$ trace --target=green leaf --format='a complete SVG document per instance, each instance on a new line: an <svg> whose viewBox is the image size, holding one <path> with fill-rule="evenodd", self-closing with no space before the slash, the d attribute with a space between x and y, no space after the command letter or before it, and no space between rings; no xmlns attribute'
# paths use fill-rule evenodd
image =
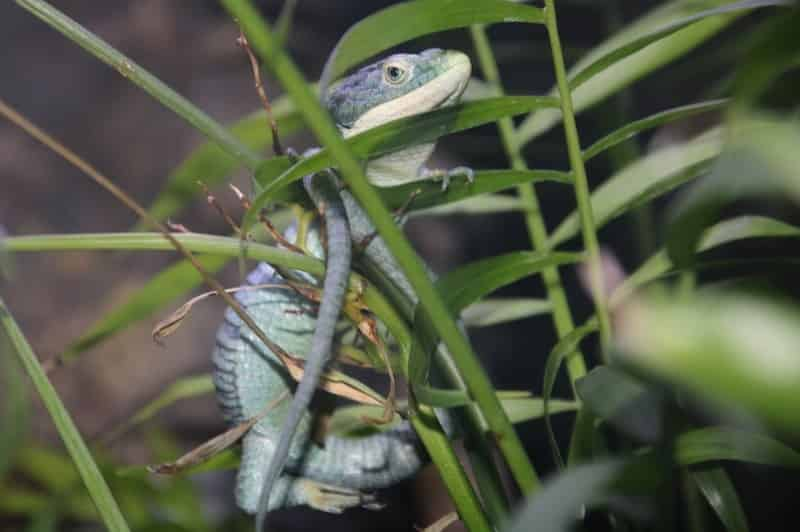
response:
<svg viewBox="0 0 800 532"><path fill-rule="evenodd" d="M281 46L285 45L288 39L292 24L295 10L297 4L297 0L287 0L284 4L275 24L275 30L276 38Z"/></svg>
<svg viewBox="0 0 800 532"><path fill-rule="evenodd" d="M63 362L68 362L132 324L152 316L156 311L202 283L202 278L192 264L187 261L181 261L164 270L148 281L147 285L138 291L126 301L107 313L84 334L68 346L62 357ZM217 272L232 259L228 256L201 256L196 258L210 274Z"/></svg>
<svg viewBox="0 0 800 532"><path fill-rule="evenodd" d="M601 227L616 217L668 192L680 185L697 177L707 169L709 161L718 155L722 147L721 130L715 128L687 142L662 148L635 161L611 177L592 192L591 201L596 226ZM580 230L580 221L577 211L573 211L556 229L550 237L550 246L556 246L576 236Z"/></svg>
<svg viewBox="0 0 800 532"><path fill-rule="evenodd" d="M4 242L8 250L14 252L35 252L61 250L142 250L174 251L174 246L159 233L83 233L63 235L40 235L8 238ZM172 235L185 247L192 252L229 256L262 261L292 269L298 269L316 275L321 275L324 271L322 263L316 259L280 248L253 242L246 242L243 248L240 238L193 233L182 233Z"/></svg>
<svg viewBox="0 0 800 532"><path fill-rule="evenodd" d="M735 96L738 102L748 104L756 101L764 92L781 74L795 65L800 57L800 46L796 38L796 29L800 23L800 10L796 6L792 12L773 17L754 30L752 42L744 59L737 70L733 83Z"/></svg>
<svg viewBox="0 0 800 532"><path fill-rule="evenodd" d="M483 170L474 172L474 182L470 183L465 179L457 178L451 182L447 190L443 191L440 183L433 180L427 180L394 187L380 189L380 193L388 208L397 209L405 205L412 194L416 194L408 210L413 211L429 209L464 201L478 196L485 197L490 194L511 188L524 183L554 182L568 184L572 183L571 173L551 170Z"/></svg>
<svg viewBox="0 0 800 532"><path fill-rule="evenodd" d="M739 429L720 427L710 427L684 432L678 437L675 443L676 460L683 465L693 465L711 461L730 460L782 467L800 468L800 453L780 442L765 435Z"/></svg>
<svg viewBox="0 0 800 532"><path fill-rule="evenodd" d="M626 464L620 460L609 460L576 466L556 476L544 485L542 489L526 501L508 527L508 532L529 532L533 530L547 532L568 532L574 529L582 508L607 493L612 484L623 474Z"/></svg>
<svg viewBox="0 0 800 532"><path fill-rule="evenodd" d="M717 223L705 232L697 249L698 252L707 251L716 247L741 240L756 238L795 238L800 237L800 229L781 221L766 217L756 216L741 216ZM636 289L655 280L669 272L673 266L665 250L662 249L653 255L623 282L611 296L611 305L615 306Z"/></svg>
<svg viewBox="0 0 800 532"><path fill-rule="evenodd" d="M629 123L598 140L583 152L584 161L588 161L607 150L644 131L692 116L721 109L729 102L725 99L718 99L672 108Z"/></svg>
<svg viewBox="0 0 800 532"><path fill-rule="evenodd" d="M104 439L108 441L117 439L121 435L136 426L147 421L164 409L181 400L209 394L214 392L214 386L210 374L188 377L183 377L175 381L155 398L139 410L121 425L109 433Z"/></svg>
<svg viewBox="0 0 800 532"><path fill-rule="evenodd" d="M460 201L426 209L412 212L410 216L432 216L467 215L482 215L523 211L525 210L525 205L518 197L502 194L486 194L488 195L475 196Z"/></svg>
<svg viewBox="0 0 800 532"><path fill-rule="evenodd" d="M437 32L465 27L475 24L487 24L503 22L542 23L544 19L542 9L500 0L471 0L467 2L455 2L451 0L426 0L401 3L381 10L353 25L341 38L327 60L320 82L325 86L357 64L390 48L416 38Z"/></svg>
<svg viewBox="0 0 800 532"><path fill-rule="evenodd" d="M517 115L535 108L558 106L558 101L554 98L533 96L508 96L463 103L396 120L350 137L346 142L355 155L363 158L379 156L409 146L433 141L442 136L493 122L501 117ZM247 213L243 222L245 228L250 227L258 210L264 207L269 200L282 199L278 194L281 190L306 175L315 173L327 168L336 166L327 149L322 150L297 162L287 169L288 157L275 158L267 161L256 170L255 180L262 188Z"/></svg>
<svg viewBox="0 0 800 532"><path fill-rule="evenodd" d="M0 380L3 384L0 394L0 444L0 479L4 478L6 472L14 463L18 452L21 447L29 428L31 412L31 401L21 368L16 359L11 358L12 348L5 334L0 334Z"/></svg>
<svg viewBox="0 0 800 532"><path fill-rule="evenodd" d="M110 531L129 531L128 526L97 465L55 390L42 369L36 356L2 300L0 300L0 321L4 327L14 349L26 370L51 417L100 514L105 525Z"/></svg>
<svg viewBox="0 0 800 532"><path fill-rule="evenodd" d="M779 5L788 5L787 1L759 0L745 0L737 2L729 3L720 7L699 12L695 14L666 24L637 38L622 46L613 50L573 73L570 77L570 87L573 91L593 77L600 74L610 66L624 59L657 41L661 40L690 25L708 18L723 15L729 15L737 11L748 10L763 7Z"/></svg>
<svg viewBox="0 0 800 532"><path fill-rule="evenodd" d="M587 375L575 382L576 393L586 407L596 416L607 421L628 435L641 442L655 442L661 440L663 421L661 393L656 389L648 388L640 381L616 368L607 366L598 366L590 371Z"/></svg>
<svg viewBox="0 0 800 532"><path fill-rule="evenodd" d="M800 128L797 123L769 115L742 115L733 121L723 153L713 167L710 175L687 191L676 202L667 234L667 251L675 264L681 268L691 263L699 238L706 227L715 221L723 207L735 201L751 198L786 198L800 203L800 152L797 148L800 143Z"/></svg>
<svg viewBox="0 0 800 532"><path fill-rule="evenodd" d="M794 407L796 396L796 383L800 376L800 358L795 354L800 341L800 312L795 308L765 299L743 294L729 294L716 290L706 290L693 296L674 301L640 299L629 312L625 306L617 312L617 338L623 349L621 356L630 363L661 379L692 390L719 403L740 408L769 424L795 434L800 434L800 411Z"/></svg>
<svg viewBox="0 0 800 532"><path fill-rule="evenodd" d="M712 37L750 10L758 7L787 4L780 0L768 1L752 0L737 2L726 0L714 0L699 2L692 0L675 0L653 10L621 30L593 49L570 69L568 75L571 80L586 78L572 93L574 112L578 113L590 107L661 67L681 57ZM523 145L547 131L560 122L560 110L546 110L533 113L527 117L517 130L516 139L518 145ZM557 94L555 86L549 94Z"/></svg>
<svg viewBox="0 0 800 532"><path fill-rule="evenodd" d="M452 311L457 313L472 303L502 287L539 272L548 267L579 262L584 256L580 253L543 253L522 251L509 253L470 263L447 274L437 281L437 288Z"/></svg>
<svg viewBox="0 0 800 532"><path fill-rule="evenodd" d="M166 268L153 277L133 295L127 300L108 312L86 332L69 345L61 359L67 361L76 357L83 352L110 338L133 323L149 317L202 284L202 278L191 263L184 259ZM221 256L201 256L195 257L211 275L222 269L233 258L230 254ZM271 214L270 219L276 227L281 228L287 226L292 216L291 211L285 210Z"/></svg>
<svg viewBox="0 0 800 532"><path fill-rule="evenodd" d="M576 328L561 338L548 355L545 365L542 391L545 422L550 446L557 467L563 468L563 461L551 424L549 414L549 404L559 369L565 359L576 352L581 341L589 334L598 330L597 320L591 320L584 325Z"/></svg>
<svg viewBox="0 0 800 532"><path fill-rule="evenodd" d="M381 418L384 412L384 406L362 405L350 405L338 408L334 412L326 426L326 433L339 437L356 438L360 436L384 431L396 426L401 420L397 412L389 423L377 425L366 420ZM398 404L398 409L408 405Z"/></svg>
<svg viewBox="0 0 800 532"><path fill-rule="evenodd" d="M515 252L471 263L458 269L439 279L435 285L451 311L457 314L464 308L486 295L502 287L538 272L547 267L579 261L583 258L583 254L571 253L544 254L533 252ZM408 377L416 398L419 403L437 407L450 407L461 406L469 402L469 398L463 391L433 388L427 385L430 354L436 344L430 318L418 309L414 319L416 336L410 355L408 367Z"/></svg>
<svg viewBox="0 0 800 532"><path fill-rule="evenodd" d="M545 414L544 399L537 397L501 398L501 402L511 422L515 424L542 418ZM551 399L548 403L548 415L576 411L581 405L576 401L557 399Z"/></svg>
<svg viewBox="0 0 800 532"><path fill-rule="evenodd" d="M707 470L693 471L689 474L711 507L720 519L728 532L747 532L749 527L736 490L726 472L720 467L715 467Z"/></svg>
<svg viewBox="0 0 800 532"><path fill-rule="evenodd" d="M30 443L21 448L17 467L18 471L53 494L64 495L69 489L74 489L81 479L78 471L68 455L40 445Z"/></svg>
<svg viewBox="0 0 800 532"><path fill-rule="evenodd" d="M528 298L496 298L494 299L484 299L465 308L461 315L464 322L468 327L486 327L523 319L543 314L550 313L552 305L549 300Z"/></svg>
<svg viewBox="0 0 800 532"><path fill-rule="evenodd" d="M327 426L327 433L343 437L356 437L375 432L389 429L401 420L397 414L393 421L384 425L375 425L364 420L367 418L379 418L383 413L383 406L361 405L351 405L336 409ZM531 397L529 392L522 392L518 394L507 394L502 390L498 390L498 395L505 411L512 423L517 424L541 418L544 413L543 399L536 397ZM550 413L554 414L574 411L579 407L579 403L575 401L557 399L550 402ZM402 402L397 406L402 410L407 406Z"/></svg>

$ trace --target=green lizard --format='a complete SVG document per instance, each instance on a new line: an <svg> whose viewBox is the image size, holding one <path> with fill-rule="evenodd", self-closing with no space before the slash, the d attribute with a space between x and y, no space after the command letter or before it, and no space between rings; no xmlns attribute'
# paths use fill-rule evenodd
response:
<svg viewBox="0 0 800 532"><path fill-rule="evenodd" d="M374 505L374 500L359 490L385 487L415 472L421 462L406 424L359 442L360 446L329 438L323 447L308 447L308 407L321 374L328 364L350 267L350 241L368 242L362 258L373 263L413 301L417 299L391 254L379 238L372 239L374 227L350 194L327 181L324 173L306 177L305 187L324 215L328 240L327 265L323 299L315 319L297 295L286 291L265 289L255 294L244 292L239 301L267 328L272 340L291 352L306 356L304 375L290 405L281 407L255 425L245 438L237 491L239 505L252 512L255 500L259 500L257 524L260 531L267 510L290 504L308 504L327 511L339 511L353 505ZM464 53L431 49L418 54L396 54L363 68L331 86L323 95L323 101L345 137L396 119L457 103L470 77L471 64ZM215 380L222 409L231 423L250 417L287 386L285 378L277 379L279 364L273 354L251 337L229 313L220 332L214 356L216 367ZM444 187L453 173L464 173L471 179L470 170L459 168L446 172L428 170L423 166L435 146L431 143L412 147L369 161L366 175L376 186L390 186L433 177L444 177ZM250 278L252 283L281 280L272 270L262 265ZM269 465L264 472L263 463L269 457ZM320 240L315 232L309 237ZM322 251L317 241L316 252Z"/></svg>

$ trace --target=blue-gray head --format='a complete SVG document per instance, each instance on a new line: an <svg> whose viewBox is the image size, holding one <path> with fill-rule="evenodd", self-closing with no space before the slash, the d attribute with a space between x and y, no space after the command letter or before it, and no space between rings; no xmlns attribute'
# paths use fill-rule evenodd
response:
<svg viewBox="0 0 800 532"><path fill-rule="evenodd" d="M428 111L458 102L470 78L471 66L469 58L461 52L452 50L430 49L417 54L396 54L369 65L333 84L324 95L323 102L346 137L392 120Z"/></svg>

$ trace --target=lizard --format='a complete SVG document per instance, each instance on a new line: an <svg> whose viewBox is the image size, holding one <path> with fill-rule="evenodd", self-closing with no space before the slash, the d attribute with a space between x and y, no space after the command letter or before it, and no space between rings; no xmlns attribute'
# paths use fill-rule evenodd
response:
<svg viewBox="0 0 800 532"><path fill-rule="evenodd" d="M246 511L253 512L253 501L258 499L259 527L267 510L290 504L306 504L328 511L340 511L349 506L374 506L374 500L359 490L386 487L415 472L421 463L407 424L357 442L328 438L323 447L308 446L308 408L319 377L330 359L332 336L341 307L349 267L350 232L355 242L369 242L362 251L365 260L371 261L413 301L417 298L382 240L372 237L375 229L350 193L320 183L319 175L305 177L306 190L324 214L329 241L324 296L315 320L313 312L297 310L303 303L291 292L266 290L238 296L248 312L255 312L268 299L273 309L256 316L278 343L290 352L306 354L305 372L291 403L281 407L256 424L245 437L237 490L237 501ZM467 56L461 52L431 49L418 54L395 54L365 67L334 84L322 94L322 100L345 138L390 121L459 102L472 70ZM229 312L217 337L215 382L219 400L230 423L239 421L277 395L274 390L281 388L274 376L281 373L277 359L262 345L253 339ZM375 186L391 186L434 177L444 177L444 187L452 174L464 173L471 179L471 171L459 167L449 172L427 170L424 164L434 148L433 142L407 148L367 162L367 177ZM248 281L253 282L276 281L276 272L266 265L260 265ZM258 370L259 379L247 375L256 360L269 365ZM267 453L272 455L266 472L261 466ZM282 419L279 433L275 422ZM285 464L288 474L281 476ZM260 356L251 356L256 348ZM319 244L315 251L322 254Z"/></svg>

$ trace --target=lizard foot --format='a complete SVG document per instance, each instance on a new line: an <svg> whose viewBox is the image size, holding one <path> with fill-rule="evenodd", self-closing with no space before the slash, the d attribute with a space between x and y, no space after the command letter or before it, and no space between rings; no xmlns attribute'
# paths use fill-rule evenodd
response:
<svg viewBox="0 0 800 532"><path fill-rule="evenodd" d="M329 513L339 514L348 508L359 507L371 510L381 510L384 506L374 494L361 492L356 490L320 483L309 479L301 479L304 493L307 505L315 509Z"/></svg>
<svg viewBox="0 0 800 532"><path fill-rule="evenodd" d="M420 171L420 177L424 179L428 178L442 181L442 191L445 192L449 188L450 182L454 177L463 175L469 184L475 183L474 170L465 166L459 166L448 170L442 169L430 169L423 167Z"/></svg>

